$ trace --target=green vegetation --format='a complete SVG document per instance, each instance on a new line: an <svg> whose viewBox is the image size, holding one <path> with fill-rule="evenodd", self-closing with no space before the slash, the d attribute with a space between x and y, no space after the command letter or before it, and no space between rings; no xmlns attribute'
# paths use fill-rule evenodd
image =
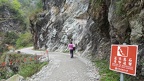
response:
<svg viewBox="0 0 144 81"><path fill-rule="evenodd" d="M90 2L93 6L91 7L98 8L99 8L103 1L104 3L104 0L90 0Z"/></svg>
<svg viewBox="0 0 144 81"><path fill-rule="evenodd" d="M3 44L8 44L15 45L17 43L15 42L18 38L18 35L14 32L6 32L4 36L4 40L3 41L2 40Z"/></svg>
<svg viewBox="0 0 144 81"><path fill-rule="evenodd" d="M101 76L101 77L100 81L119 81L120 79L120 73L113 71L109 70L109 64L107 60L96 60L98 61L94 61L96 65L96 67L100 68L99 69L99 73ZM136 77L134 76L129 75L125 74L124 75L124 80L127 81L144 81L144 80L143 76L137 75Z"/></svg>
<svg viewBox="0 0 144 81"><path fill-rule="evenodd" d="M124 12L123 8L124 4L124 0L121 0L117 2L116 5L116 14L121 15L124 13L123 10Z"/></svg>
<svg viewBox="0 0 144 81"><path fill-rule="evenodd" d="M42 4L42 0L0 0L0 11L3 10L3 6L7 7L9 11L14 15L12 16L11 17L6 19L7 20L12 19L18 21L20 21L21 25L21 27L24 31L25 30L28 28L29 24L29 17L30 15L35 13L36 12L42 11L42 7L43 9ZM6 20L1 20L2 22Z"/></svg>
<svg viewBox="0 0 144 81"><path fill-rule="evenodd" d="M134 0L120 0L116 2L116 13L118 16L123 16L124 17L124 16L127 16L130 15L130 12L131 12L136 9L133 9L133 6L130 6L130 3L131 5L135 4L136 2L134 2ZM139 1L137 0L137 1ZM136 1L136 0L135 0ZM131 10L132 10L132 11Z"/></svg>
<svg viewBox="0 0 144 81"><path fill-rule="evenodd" d="M28 64L24 64L22 68L21 66L21 69L18 73L24 77L27 78L25 77L30 77L31 76L37 72L40 71L40 70L43 66L47 64L47 62L39 63L37 63L37 64L33 62L34 63Z"/></svg>
<svg viewBox="0 0 144 81"><path fill-rule="evenodd" d="M19 48L30 46L32 46L33 42L32 40L32 36L30 32L26 32L26 33L20 35L16 42L16 47Z"/></svg>
<svg viewBox="0 0 144 81"><path fill-rule="evenodd" d="M6 7L11 14L9 18L0 18L0 21L4 22L10 19L14 21L15 22L20 22L20 26L21 24L20 28L19 26L20 30L24 30L20 33L19 31L19 33L15 32L2 32L0 33L0 37L2 37L2 40L0 40L0 45L3 47L0 47L1 52L3 52L3 48L4 49L8 48L5 46L6 44L10 45L15 46L18 48L20 47L31 46L32 44L32 35L27 31L29 30L27 30L30 25L29 22L29 17L33 17L37 15L36 14L43 10L42 4L42 0L0 0L0 12L3 12L4 7Z"/></svg>
<svg viewBox="0 0 144 81"><path fill-rule="evenodd" d="M42 0L39 0L37 4L36 5L36 9L38 10L42 10L43 6Z"/></svg>
<svg viewBox="0 0 144 81"><path fill-rule="evenodd" d="M109 62L108 64L107 60L98 60L100 61L95 61L96 65L99 69L99 72L101 76L101 79L99 80L104 81L119 81L119 73L109 70Z"/></svg>
<svg viewBox="0 0 144 81"><path fill-rule="evenodd" d="M29 20L33 20L36 21L37 19L37 14L43 11L42 7L43 9L42 5L42 1L41 0L36 4L36 6L37 4L36 9L33 10L28 16L29 16Z"/></svg>
<svg viewBox="0 0 144 81"><path fill-rule="evenodd" d="M0 0L0 6L4 5L9 4L9 0Z"/></svg>
<svg viewBox="0 0 144 81"><path fill-rule="evenodd" d="M6 9L12 14L10 16L12 17L6 18L1 19L1 22L4 22L8 20L12 20L16 22L19 21L21 24L20 28L24 29L24 27L27 23L24 22L25 17L24 17L23 13L24 14L23 10L21 10L21 4L16 0L1 0L0 3L0 12L3 12L4 7L8 8Z"/></svg>
<svg viewBox="0 0 144 81"><path fill-rule="evenodd" d="M69 50L67 49L62 51L64 52L62 53L69 53Z"/></svg>
<svg viewBox="0 0 144 81"><path fill-rule="evenodd" d="M18 48L24 47L31 46L33 42L32 40L32 36L30 32L28 31L27 30L29 26L29 17L35 14L35 15L41 11L42 11L42 0L0 0L0 12L3 12L4 7L8 8L7 9L11 14L9 18L0 18L0 21L4 22L11 19L12 20L15 22L20 22L20 28L24 31L20 32L15 32L11 31L7 32L0 32L0 38L1 36L0 45L1 45L0 50L0 65L3 64L2 63L7 61L8 63L11 59L13 63L14 61L13 65L9 66L7 65L4 67L2 67L0 66L0 80L2 79L6 79L17 73L25 77L29 77L40 70L43 66L47 64L47 62L42 62L42 63L37 60L32 59L32 61L24 62L23 58L29 59L34 56L27 55L15 54L4 54L5 50L6 52L8 48L8 46L14 47L16 46ZM10 69L9 71L6 67L9 67ZM8 60L6 60L6 57L8 57ZM17 68L18 66L18 70Z"/></svg>
<svg viewBox="0 0 144 81"><path fill-rule="evenodd" d="M33 43L32 38L32 34L30 32L26 32L18 35L17 33L13 32L7 32L2 34L3 36L3 38L0 43L1 47L0 48L0 53L2 53L11 49L12 48L20 48L25 47L32 46Z"/></svg>
<svg viewBox="0 0 144 81"><path fill-rule="evenodd" d="M11 17L9 18L1 18L0 21L6 21L10 19L15 22L20 22L20 26L21 24L20 28L19 26L20 30L24 30L22 32L18 32L18 33L13 31L5 32L0 32L0 38L1 36L0 45L1 45L0 50L0 54L1 54L6 51L8 51L8 46L11 46L15 48L15 47L19 48L23 47L32 46L33 41L32 40L32 36L28 30L27 32L27 30L29 26L29 17L34 14L36 14L40 11L42 11L42 0L0 0L0 12L3 12L4 7L6 7L11 14Z"/></svg>
<svg viewBox="0 0 144 81"><path fill-rule="evenodd" d="M12 8L18 11L20 10L21 6L21 4L17 1L19 0L13 0L12 3Z"/></svg>
<svg viewBox="0 0 144 81"><path fill-rule="evenodd" d="M29 25L29 19L32 15L37 14L37 13L42 11L43 9L42 4L42 0L19 0L19 1L21 4L21 10L23 10L24 14L24 18L25 16L24 20L25 24L26 22L28 27Z"/></svg>
<svg viewBox="0 0 144 81"><path fill-rule="evenodd" d="M0 75L0 80L2 79L6 79L14 75L15 74L19 74L24 77L27 78L25 77L29 77L31 76L37 72L40 71L41 68L47 64L49 63L47 62L38 62L40 61L34 58L38 57L39 56L30 55L14 54L4 54L0 56L0 65L1 63L6 61L6 56L8 59L7 63L8 62L12 61L13 62L12 65L8 65L8 64L4 67L0 67L0 71L1 77ZM9 67L10 68L9 70L5 67ZM27 60L24 60L25 59Z"/></svg>

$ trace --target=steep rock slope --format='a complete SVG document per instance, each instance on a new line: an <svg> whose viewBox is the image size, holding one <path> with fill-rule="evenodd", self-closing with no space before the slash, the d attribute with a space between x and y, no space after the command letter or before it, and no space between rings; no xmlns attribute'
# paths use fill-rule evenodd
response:
<svg viewBox="0 0 144 81"><path fill-rule="evenodd" d="M5 32L12 31L21 32L26 29L24 25L24 23L22 23L22 21L18 19L18 15L16 17L16 14L18 14L14 9L10 8L10 6L6 5L1 5L0 8L0 27L1 25L0 30L1 32Z"/></svg>
<svg viewBox="0 0 144 81"><path fill-rule="evenodd" d="M141 37L142 39L143 35L143 6L144 2L140 0L137 1L133 0L128 1L120 0L121 1L115 0L111 1L103 0L62 0L59 1L55 0L43 0L44 8L44 12L39 14L32 19L31 20L31 28L35 42L35 48L48 48L53 51L56 50L64 50L69 42L72 41L77 45L77 50L79 51L83 51L85 50L90 51L91 54L97 54L98 50L102 50L101 46L104 46L100 44L102 44L109 45L110 43L121 44L125 42L129 44L138 44L142 43Z"/></svg>
<svg viewBox="0 0 144 81"><path fill-rule="evenodd" d="M125 42L125 43L134 45L138 45L138 52L137 69L137 76L139 76L144 75L144 67L143 65L144 59L143 55L144 49L143 50L144 44L143 40L144 34L144 23L143 25L144 21L144 1L142 0L123 0L117 1L119 0L114 0L110 2L112 3L111 4L109 8L108 18L110 25L110 35L111 43L121 44Z"/></svg>
<svg viewBox="0 0 144 81"><path fill-rule="evenodd" d="M93 55L100 52L101 51L96 51L100 49L98 48L104 48L100 46L105 46L109 45L109 32L106 30L109 29L108 23L108 19L103 19L106 17L101 18L99 17L97 20L102 23L95 23L96 20L94 18L93 15L91 16L92 11L88 12L90 6L90 2L87 0L60 0L62 1L51 0L49 1L45 0L44 4L48 4L44 6L48 9L44 11L46 12L44 13L42 13L36 16L37 20L35 19L31 20L31 28L33 35L35 44L35 48L47 48L52 51L58 50L61 51L66 49L67 48L67 44L71 41L77 45L77 50L80 51L84 51L83 53L84 55L88 53ZM107 16L108 15L102 14L103 15ZM105 50L102 51L105 52Z"/></svg>
<svg viewBox="0 0 144 81"><path fill-rule="evenodd" d="M98 59L102 59L109 58L110 52L110 45L113 44L121 44L125 42L128 44L135 44L139 45L138 64L139 73L137 74L144 74L142 69L144 68L142 65L143 60L144 34L144 2L143 0L43 0L44 8L44 12L39 14L29 21L31 21L31 31L33 35L35 49L43 48L47 49L47 48L51 51L63 51L67 48L67 44L71 41L76 44L77 48L77 52L81 53L81 55L86 56L91 55L93 58Z"/></svg>

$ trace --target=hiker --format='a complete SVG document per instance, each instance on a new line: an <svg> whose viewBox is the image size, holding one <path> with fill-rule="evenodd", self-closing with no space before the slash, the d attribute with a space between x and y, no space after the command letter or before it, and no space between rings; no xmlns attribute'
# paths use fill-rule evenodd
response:
<svg viewBox="0 0 144 81"><path fill-rule="evenodd" d="M68 43L68 47L70 51L71 58L73 58L74 45L74 43L73 45L71 41L69 45Z"/></svg>

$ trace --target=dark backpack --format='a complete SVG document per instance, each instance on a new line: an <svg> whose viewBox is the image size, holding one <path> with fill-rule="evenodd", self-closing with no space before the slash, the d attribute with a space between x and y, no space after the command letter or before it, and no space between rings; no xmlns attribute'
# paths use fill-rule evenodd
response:
<svg viewBox="0 0 144 81"><path fill-rule="evenodd" d="M75 50L75 47L73 47L73 50Z"/></svg>

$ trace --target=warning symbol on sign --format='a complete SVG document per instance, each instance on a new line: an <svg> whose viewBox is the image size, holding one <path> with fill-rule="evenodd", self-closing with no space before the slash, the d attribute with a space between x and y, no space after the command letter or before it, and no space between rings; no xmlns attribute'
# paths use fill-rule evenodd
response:
<svg viewBox="0 0 144 81"><path fill-rule="evenodd" d="M113 70L114 71L123 73L131 75L136 76L136 72L137 58L138 45L112 45L111 48L110 64L110 70Z"/></svg>
<svg viewBox="0 0 144 81"><path fill-rule="evenodd" d="M117 51L117 56L126 57L128 57L128 53L129 47L125 46L118 46Z"/></svg>

